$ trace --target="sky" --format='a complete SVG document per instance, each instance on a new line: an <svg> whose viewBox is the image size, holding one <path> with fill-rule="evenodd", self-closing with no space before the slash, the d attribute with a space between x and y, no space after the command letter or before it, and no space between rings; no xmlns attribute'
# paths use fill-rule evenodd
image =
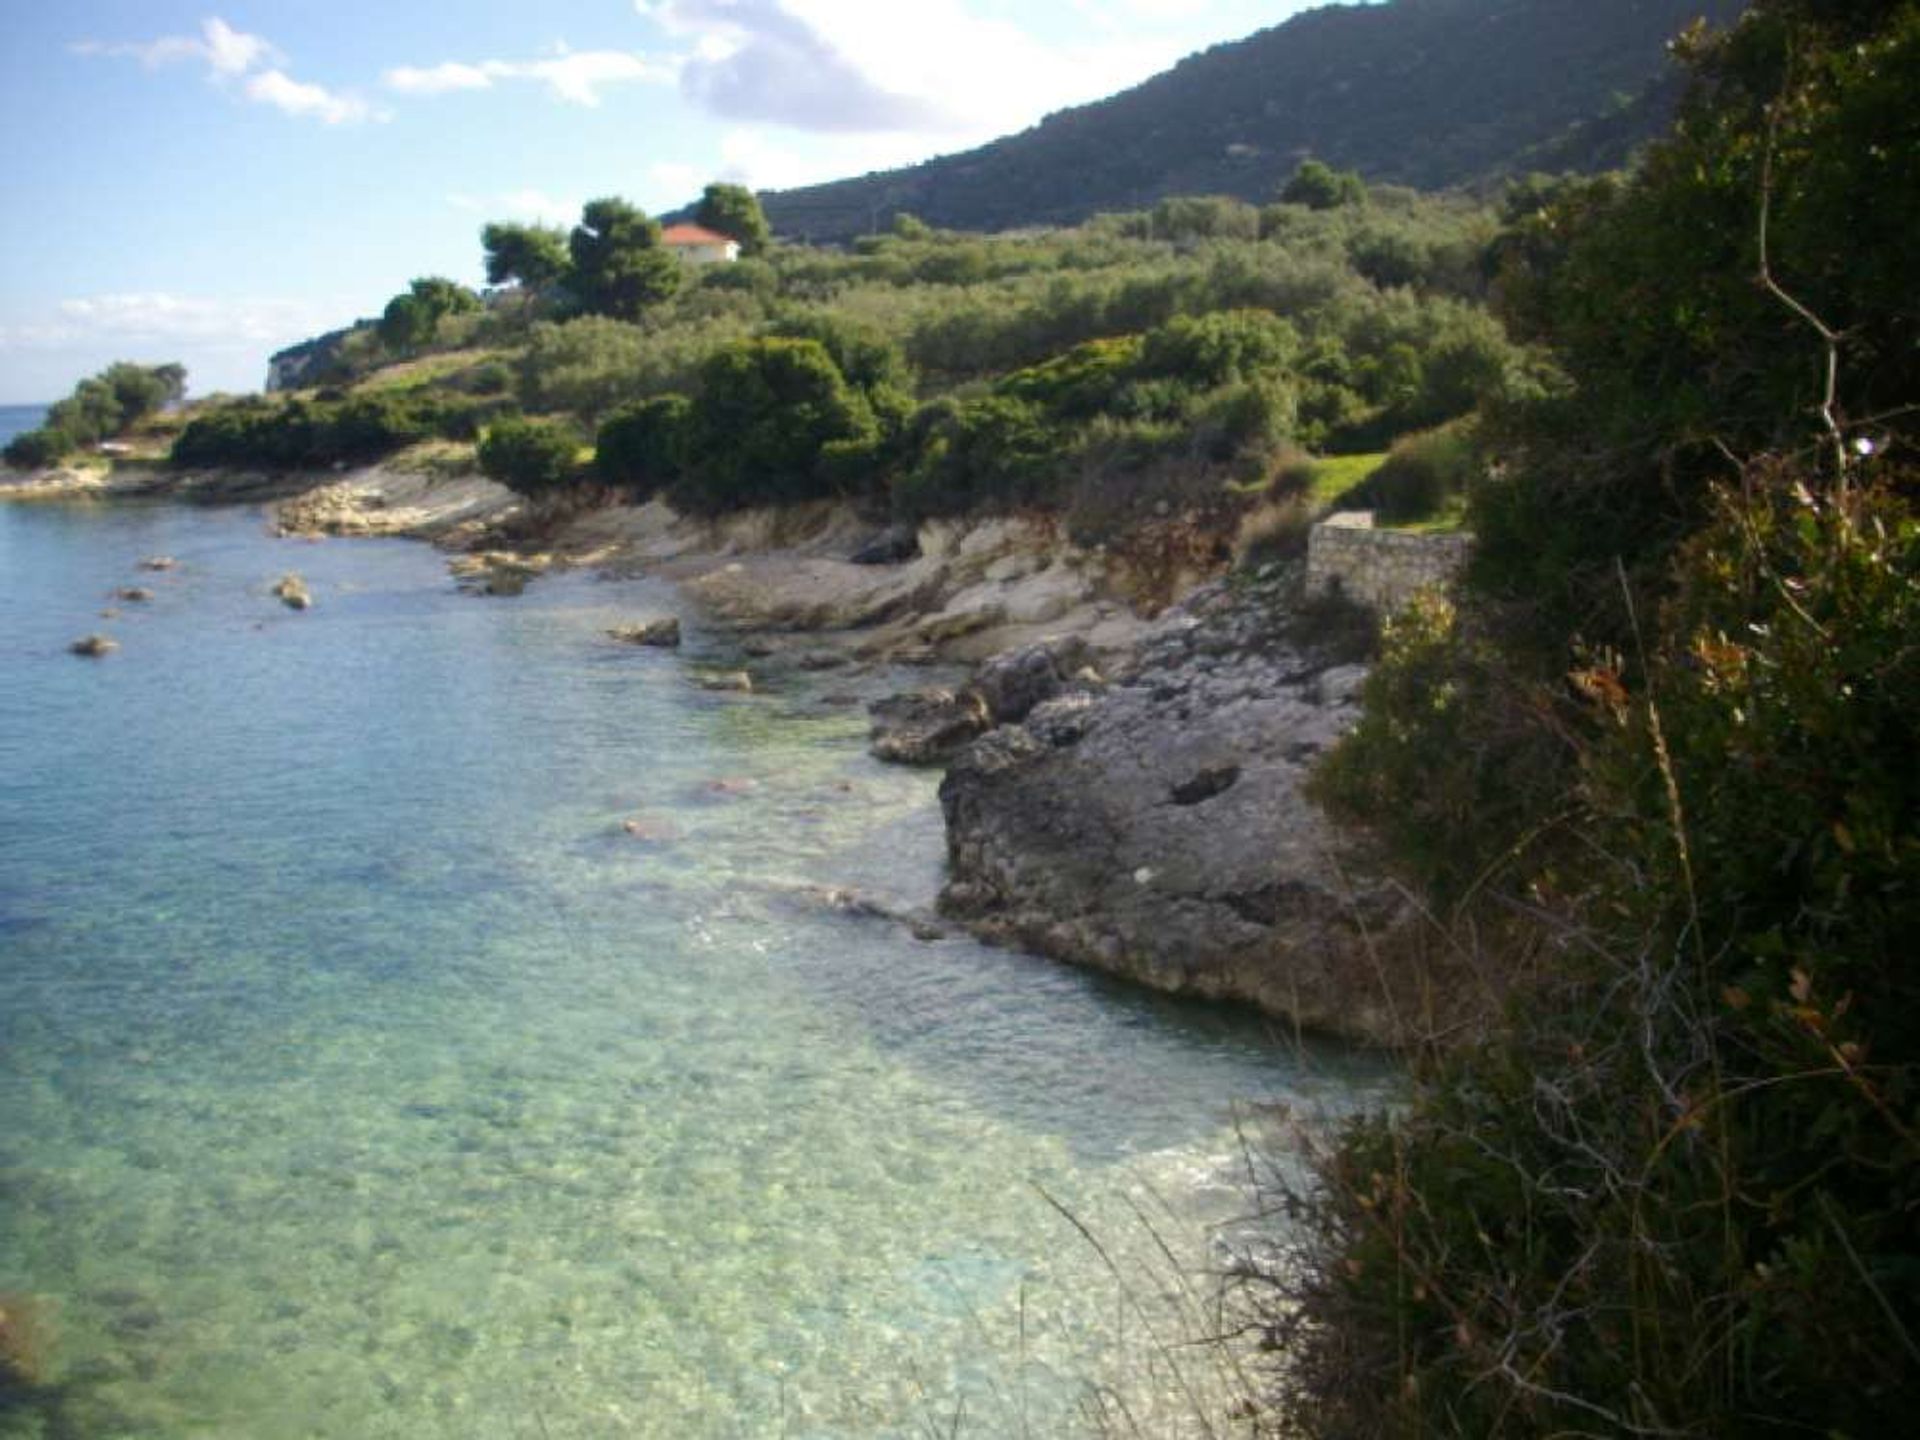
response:
<svg viewBox="0 0 1920 1440"><path fill-rule="evenodd" d="M619 194L656 213L684 205L716 178L766 190L860 174L970 147L1131 85L1199 50L1282 21L1309 0L441 0L213 0L0 0L0 133L15 137L4 166L6 263L0 270L0 403L48 402L115 359L185 362L193 394L258 389L273 350L378 311L413 277L440 273L477 286L482 280L478 229L489 219L572 223L586 199Z"/></svg>

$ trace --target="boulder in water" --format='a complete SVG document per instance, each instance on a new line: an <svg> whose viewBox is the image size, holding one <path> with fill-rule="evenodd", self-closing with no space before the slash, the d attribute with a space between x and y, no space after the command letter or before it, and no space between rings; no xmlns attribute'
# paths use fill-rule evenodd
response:
<svg viewBox="0 0 1920 1440"><path fill-rule="evenodd" d="M100 658L120 649L118 642L103 634L93 633L72 642L68 648L71 654L91 658Z"/></svg>
<svg viewBox="0 0 1920 1440"><path fill-rule="evenodd" d="M675 648L681 644L681 625L677 617L667 616L651 618L614 627L606 633L615 640L634 645L665 648Z"/></svg>
<svg viewBox="0 0 1920 1440"><path fill-rule="evenodd" d="M288 572L272 587L272 593L291 609L302 611L311 608L314 602L311 592L303 578L295 572Z"/></svg>

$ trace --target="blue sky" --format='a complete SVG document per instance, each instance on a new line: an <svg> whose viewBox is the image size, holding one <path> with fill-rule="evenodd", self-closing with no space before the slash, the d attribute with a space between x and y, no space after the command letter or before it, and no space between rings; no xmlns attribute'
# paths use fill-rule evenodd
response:
<svg viewBox="0 0 1920 1440"><path fill-rule="evenodd" d="M771 189L864 172L967 147L1138 81L1196 50L1281 21L1306 0L539 0L334 0L330 3L173 4L171 0L8 0L0 50L0 133L8 134L8 262L0 272L0 402L49 401L113 359L186 362L194 393L257 388L271 350L377 310L413 276L434 273L480 282L479 226L488 219L570 220L586 198L620 193L654 212L677 207L715 177Z"/></svg>

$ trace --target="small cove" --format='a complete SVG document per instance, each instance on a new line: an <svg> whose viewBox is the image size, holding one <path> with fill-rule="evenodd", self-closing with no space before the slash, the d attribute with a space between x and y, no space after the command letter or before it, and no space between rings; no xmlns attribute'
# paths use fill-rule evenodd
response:
<svg viewBox="0 0 1920 1440"><path fill-rule="evenodd" d="M832 911L809 888L845 885L907 906L931 900L943 855L934 776L881 766L865 755L863 702L888 678L760 667L754 696L709 695L686 683L689 666L741 661L693 623L684 654L612 645L608 625L680 602L660 583L557 576L508 601L457 595L433 550L406 542L275 542L258 513L132 505L0 507L0 1290L42 1298L54 1381L42 1403L0 1411L0 1436L895 1436L972 1415L972 1433L1090 1434L1086 1398L1104 1386L1178 1434L1184 1390L1094 1254L1040 1194L1054 1195L1123 1256L1148 1249L1136 1205L1204 1264L1206 1228L1239 1214L1234 1109L1252 1101L1334 1110L1381 1093L1382 1068L1338 1049L1296 1048L1245 1016L1148 995L1047 963ZM307 576L319 605L294 615L266 593L288 568ZM100 663L68 657L68 641L109 629L124 648ZM156 598L101 621L115 586L138 583ZM134 568L156 552L180 562L157 577ZM621 828L636 816L665 838L639 841Z"/></svg>

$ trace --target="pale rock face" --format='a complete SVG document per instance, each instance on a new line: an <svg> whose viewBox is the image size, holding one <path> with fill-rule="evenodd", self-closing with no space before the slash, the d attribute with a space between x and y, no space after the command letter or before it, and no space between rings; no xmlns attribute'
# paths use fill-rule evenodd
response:
<svg viewBox="0 0 1920 1440"><path fill-rule="evenodd" d="M1289 629L1281 587L1247 597L1217 585L1204 588L1157 624L1135 658L1103 685L1069 685L1036 699L1022 721L994 729L957 755L940 790L948 829L949 877L940 908L985 938L1126 976L1169 991L1246 1001L1306 1026L1386 1045L1408 1042L1437 1020L1422 952L1424 927L1399 890L1368 867L1354 837L1340 831L1303 792L1310 766L1358 719L1357 691L1366 671Z"/></svg>

